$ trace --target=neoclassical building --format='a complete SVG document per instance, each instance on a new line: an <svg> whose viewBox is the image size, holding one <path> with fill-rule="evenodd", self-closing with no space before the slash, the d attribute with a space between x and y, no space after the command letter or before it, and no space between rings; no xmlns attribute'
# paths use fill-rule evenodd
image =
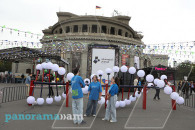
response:
<svg viewBox="0 0 195 130"><path fill-rule="evenodd" d="M44 44L42 50L48 53L61 55L62 60L66 60L69 64L67 70L71 72L75 67L80 67L81 72L81 76L85 77L89 77L92 72L92 65L93 61L92 56L93 48L106 49L115 49L114 65L120 66L124 65L129 66L136 66L139 68L147 67L151 66L151 57L142 53L145 46L142 40L143 36L134 30L129 24L131 17L127 16L120 16L106 17L102 16L82 15L83 16L73 14L68 12L57 12L58 22L51 26L41 31L45 34L44 35L40 42Z"/></svg>

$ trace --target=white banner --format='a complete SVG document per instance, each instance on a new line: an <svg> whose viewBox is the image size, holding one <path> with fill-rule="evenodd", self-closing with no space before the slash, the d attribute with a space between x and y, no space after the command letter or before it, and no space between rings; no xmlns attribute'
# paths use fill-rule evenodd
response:
<svg viewBox="0 0 195 130"><path fill-rule="evenodd" d="M134 56L134 64L136 64L135 68L140 69L139 61L139 57L138 56Z"/></svg>
<svg viewBox="0 0 195 130"><path fill-rule="evenodd" d="M108 77L105 71L106 68L110 68L112 69L114 67L115 63L115 49L98 49L94 48L92 51L92 74L97 74L97 73L98 70L102 70L104 73L103 77L102 78L102 79L106 79L107 81L107 77ZM110 80L114 75L114 73L112 72L109 78Z"/></svg>

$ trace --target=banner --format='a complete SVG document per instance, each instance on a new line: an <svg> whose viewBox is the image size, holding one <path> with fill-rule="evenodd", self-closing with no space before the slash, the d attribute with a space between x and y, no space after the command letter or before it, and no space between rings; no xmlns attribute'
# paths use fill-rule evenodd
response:
<svg viewBox="0 0 195 130"><path fill-rule="evenodd" d="M127 54L122 54L122 65L124 65L128 67L129 69L129 55Z"/></svg>
<svg viewBox="0 0 195 130"><path fill-rule="evenodd" d="M110 68L112 69L114 67L115 63L115 49L98 49L94 48L93 50L92 48L92 74L97 74L97 71L100 70L104 71L104 75L103 75L102 79L106 79L106 81L108 77L105 71L106 68ZM114 73L111 73L109 80L114 76Z"/></svg>

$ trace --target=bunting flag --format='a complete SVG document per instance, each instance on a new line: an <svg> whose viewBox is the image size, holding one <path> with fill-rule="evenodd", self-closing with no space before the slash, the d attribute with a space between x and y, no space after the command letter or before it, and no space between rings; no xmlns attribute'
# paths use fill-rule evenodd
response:
<svg viewBox="0 0 195 130"><path fill-rule="evenodd" d="M96 6L96 9L101 9L101 7L100 6Z"/></svg>

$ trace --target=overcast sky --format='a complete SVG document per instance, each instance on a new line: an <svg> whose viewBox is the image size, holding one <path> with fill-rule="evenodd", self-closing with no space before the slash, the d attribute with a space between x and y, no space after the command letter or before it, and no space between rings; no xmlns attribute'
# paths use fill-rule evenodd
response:
<svg viewBox="0 0 195 130"><path fill-rule="evenodd" d="M56 12L61 11L74 13L78 15L95 15L95 6L100 6L103 8L96 11L96 15L112 16L113 10L117 10L123 15L127 15L131 17L130 25L134 30L143 32L142 34L144 35L143 42L146 44L169 43L172 42L195 41L195 0L0 0L0 26L4 26L19 29L25 31L30 31L34 33L42 33L42 30L51 26L57 22L57 17ZM12 40L12 37L8 32L7 37L0 32L0 39L8 40ZM20 41L24 39L19 38Z"/></svg>

